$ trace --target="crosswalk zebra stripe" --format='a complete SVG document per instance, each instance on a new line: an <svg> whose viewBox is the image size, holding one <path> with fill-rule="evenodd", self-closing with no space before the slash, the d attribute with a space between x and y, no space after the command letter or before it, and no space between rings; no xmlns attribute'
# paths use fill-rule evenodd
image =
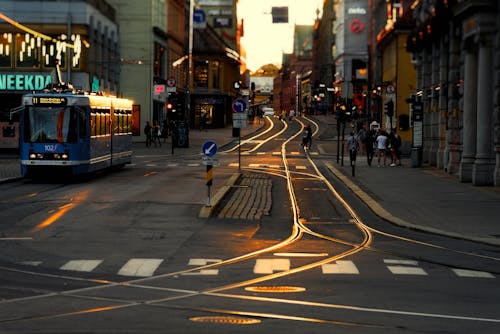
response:
<svg viewBox="0 0 500 334"><path fill-rule="evenodd" d="M391 272L392 273L396 275L429 275L421 268L417 267L397 266L387 266L387 267Z"/></svg>
<svg viewBox="0 0 500 334"><path fill-rule="evenodd" d="M322 265L322 273L325 274L359 274L359 270L358 269L352 261L346 261L340 260L333 263Z"/></svg>
<svg viewBox="0 0 500 334"><path fill-rule="evenodd" d="M98 265L102 263L102 260L71 260L66 263L62 266L59 268L62 270L77 271L86 272L90 272L94 270Z"/></svg>
<svg viewBox="0 0 500 334"><path fill-rule="evenodd" d="M163 259L152 259L134 258L136 259L131 259L119 270L118 274L124 276L131 276L148 277L153 275L156 270L163 261Z"/></svg>
<svg viewBox="0 0 500 334"><path fill-rule="evenodd" d="M492 274L487 272L482 271L478 271L461 269L452 269L454 273L458 276L463 277L468 277L487 278L494 278L496 277Z"/></svg>

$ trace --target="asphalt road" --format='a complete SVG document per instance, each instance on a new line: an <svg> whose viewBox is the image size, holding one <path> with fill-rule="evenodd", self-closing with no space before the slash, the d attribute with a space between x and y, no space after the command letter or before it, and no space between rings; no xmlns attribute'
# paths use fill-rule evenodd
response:
<svg viewBox="0 0 500 334"><path fill-rule="evenodd" d="M289 122L286 126L274 119L275 127L262 137L244 143L241 164L242 174L209 219L199 218L200 209L206 204L205 168L199 155L177 156L163 154L135 157L134 164L124 169L72 183L21 180L0 185L0 207L2 214L0 268L0 333L375 333L498 333L500 329L498 248L397 227L380 219L334 176L327 163L332 159L313 150L307 153L299 146L300 122ZM218 156L220 162L215 171L215 178L228 179L238 171L236 151L226 148ZM233 200L236 208L270 206L270 212L244 219L232 215L223 217L218 215ZM272 188L272 196L268 199L260 189L263 184Z"/></svg>

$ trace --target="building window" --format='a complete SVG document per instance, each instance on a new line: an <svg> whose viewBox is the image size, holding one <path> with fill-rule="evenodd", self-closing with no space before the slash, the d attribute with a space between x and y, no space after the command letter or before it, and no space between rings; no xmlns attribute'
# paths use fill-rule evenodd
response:
<svg viewBox="0 0 500 334"><path fill-rule="evenodd" d="M16 33L16 67L33 68L40 68L39 55L40 55L39 48L40 47L39 42L37 44L37 39L29 34Z"/></svg>
<svg viewBox="0 0 500 334"><path fill-rule="evenodd" d="M211 64L211 71L212 69L211 77L212 83L211 87L214 89L219 89L220 87L220 62L218 61L213 61Z"/></svg>
<svg viewBox="0 0 500 334"><path fill-rule="evenodd" d="M194 72L194 83L195 87L204 88L208 88L208 64L209 64L208 60L204 61L198 61L195 63Z"/></svg>

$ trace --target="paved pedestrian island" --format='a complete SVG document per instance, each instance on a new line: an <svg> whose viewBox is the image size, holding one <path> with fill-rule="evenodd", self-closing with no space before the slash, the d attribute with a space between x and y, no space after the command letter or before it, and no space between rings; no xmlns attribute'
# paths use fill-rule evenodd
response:
<svg viewBox="0 0 500 334"><path fill-rule="evenodd" d="M246 220L260 220L263 215L269 215L272 203L272 182L270 177L264 174L245 172L240 177L219 205L212 215L219 218L226 218Z"/></svg>

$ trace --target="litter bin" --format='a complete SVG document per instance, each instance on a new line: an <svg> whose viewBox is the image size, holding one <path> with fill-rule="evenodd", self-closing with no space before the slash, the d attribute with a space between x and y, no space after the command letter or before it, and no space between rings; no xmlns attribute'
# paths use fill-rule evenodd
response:
<svg viewBox="0 0 500 334"><path fill-rule="evenodd" d="M413 147L411 150L411 167L416 168L416 167L420 167L422 162L422 148L418 147Z"/></svg>

